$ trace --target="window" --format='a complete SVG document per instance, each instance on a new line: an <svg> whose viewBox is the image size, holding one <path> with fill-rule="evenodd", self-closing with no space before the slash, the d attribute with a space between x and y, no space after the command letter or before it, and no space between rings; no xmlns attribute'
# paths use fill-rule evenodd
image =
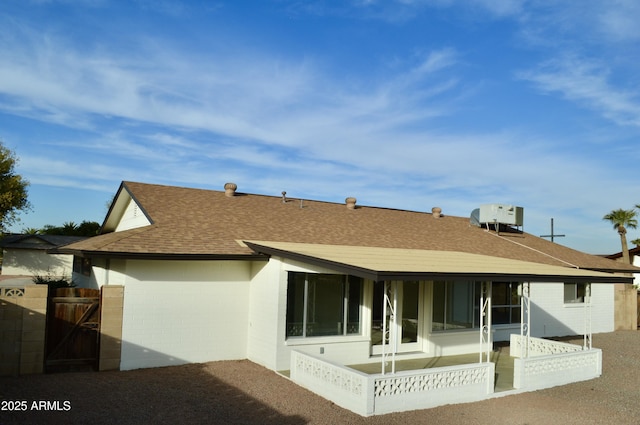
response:
<svg viewBox="0 0 640 425"><path fill-rule="evenodd" d="M586 283L564 283L564 304L580 303L584 303L585 299L586 289Z"/></svg>
<svg viewBox="0 0 640 425"><path fill-rule="evenodd" d="M477 323L479 314L479 283L464 281L435 281L433 288L433 331L477 328L480 325Z"/></svg>
<svg viewBox="0 0 640 425"><path fill-rule="evenodd" d="M480 282L456 281L435 281L433 288L433 314L432 331L441 331L479 328L480 300L481 289ZM492 325L500 325L520 323L520 297L518 291L519 282L492 282Z"/></svg>
<svg viewBox="0 0 640 425"><path fill-rule="evenodd" d="M520 323L521 310L520 299L518 292L519 282L493 282L492 287L492 323L496 325L505 324L511 324Z"/></svg>
<svg viewBox="0 0 640 425"><path fill-rule="evenodd" d="M82 258L74 255L73 266L73 272L87 276L91 276L91 258Z"/></svg>
<svg viewBox="0 0 640 425"><path fill-rule="evenodd" d="M290 272L288 278L286 325L286 337L295 337L331 336L357 334L361 334L361 304L363 283L361 278L351 276L327 274L317 274L294 272Z"/></svg>

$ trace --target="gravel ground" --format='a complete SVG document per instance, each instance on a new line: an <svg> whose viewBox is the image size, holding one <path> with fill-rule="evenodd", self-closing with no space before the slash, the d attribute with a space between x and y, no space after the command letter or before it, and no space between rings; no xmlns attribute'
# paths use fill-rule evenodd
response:
<svg viewBox="0 0 640 425"><path fill-rule="evenodd" d="M594 346L603 349L603 376L598 379L540 391L496 398L480 402L446 406L430 409L363 418L301 388L284 378L249 361L228 361L121 372L73 373L0 378L0 402L5 409L14 401L26 401L27 411L0 411L0 424L279 424L489 424L493 425L508 424L640 424L640 331L620 331L612 333L593 335ZM41 401L45 402L38 411Z"/></svg>

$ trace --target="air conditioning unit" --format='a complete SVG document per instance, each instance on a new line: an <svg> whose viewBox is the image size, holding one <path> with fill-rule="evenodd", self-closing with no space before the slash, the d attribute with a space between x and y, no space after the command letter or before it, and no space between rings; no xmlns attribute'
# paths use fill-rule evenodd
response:
<svg viewBox="0 0 640 425"><path fill-rule="evenodd" d="M481 224L488 223L490 224L495 223L517 226L523 226L523 219L524 213L523 208L511 205L501 204L486 204L480 206L478 219Z"/></svg>

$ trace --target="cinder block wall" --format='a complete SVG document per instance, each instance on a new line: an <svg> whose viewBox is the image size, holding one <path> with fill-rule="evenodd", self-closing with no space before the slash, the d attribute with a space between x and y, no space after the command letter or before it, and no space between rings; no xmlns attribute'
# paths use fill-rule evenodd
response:
<svg viewBox="0 0 640 425"><path fill-rule="evenodd" d="M638 292L634 286L630 284L616 284L614 289L615 293L615 330L636 330L638 327L638 296Z"/></svg>
<svg viewBox="0 0 640 425"><path fill-rule="evenodd" d="M99 370L120 370L123 308L124 292L124 287L120 285L104 285L102 289L100 328L100 345Z"/></svg>
<svg viewBox="0 0 640 425"><path fill-rule="evenodd" d="M44 285L30 285L23 288L0 288L0 375L10 375L43 373L44 363L47 299L48 287Z"/></svg>

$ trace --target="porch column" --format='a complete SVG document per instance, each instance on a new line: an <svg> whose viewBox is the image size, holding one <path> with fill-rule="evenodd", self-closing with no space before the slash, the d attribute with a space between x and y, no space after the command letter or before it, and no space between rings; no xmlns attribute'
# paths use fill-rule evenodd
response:
<svg viewBox="0 0 640 425"><path fill-rule="evenodd" d="M530 329L530 282L523 282L521 286L521 349L520 358L529 358Z"/></svg>
<svg viewBox="0 0 640 425"><path fill-rule="evenodd" d="M383 309L382 350L382 358L381 373L384 375L386 371L386 363L390 356L391 359L391 373L395 373L395 355L397 351L397 339L396 335L397 329L397 311L398 287L397 282L384 281ZM387 316L390 319L387 321Z"/></svg>
<svg viewBox="0 0 640 425"><path fill-rule="evenodd" d="M492 282L481 282L480 316L480 335L479 362L481 363L490 361L490 352L492 347L491 329L492 323L491 306L492 302L491 298L492 294Z"/></svg>
<svg viewBox="0 0 640 425"><path fill-rule="evenodd" d="M591 283L585 283L584 315L584 319L585 323L584 328L584 337L583 350L590 350L592 347L592 321L591 288Z"/></svg>

